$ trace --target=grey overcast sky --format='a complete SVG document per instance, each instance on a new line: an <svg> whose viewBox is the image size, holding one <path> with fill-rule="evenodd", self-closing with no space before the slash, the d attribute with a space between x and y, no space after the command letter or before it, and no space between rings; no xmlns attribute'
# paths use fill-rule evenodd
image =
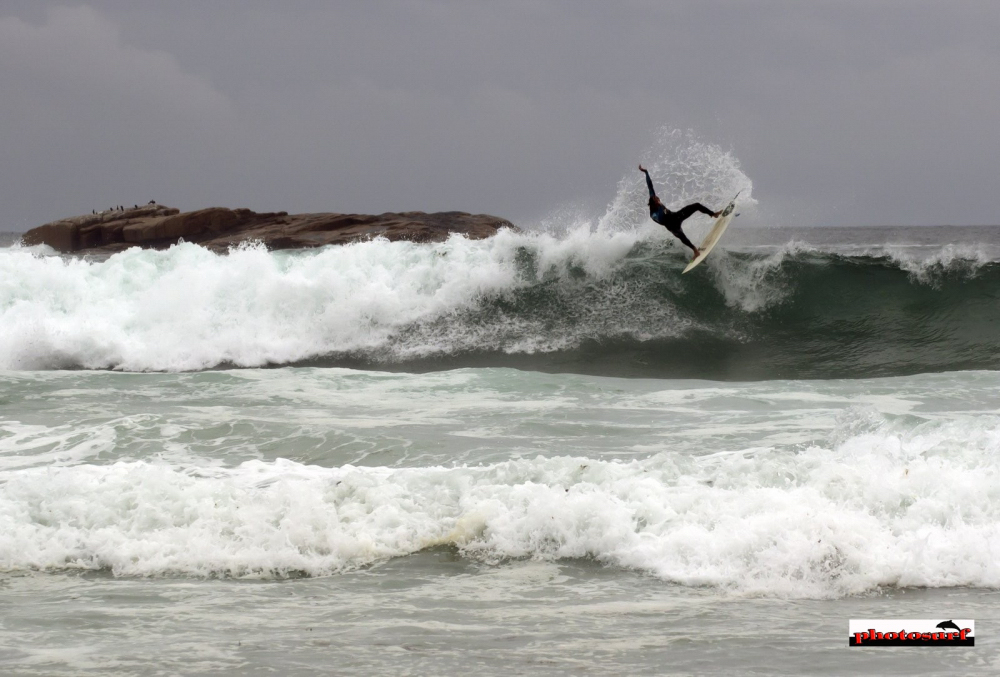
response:
<svg viewBox="0 0 1000 677"><path fill-rule="evenodd" d="M675 1L361 1L92 0L82 3L0 0L0 230L23 230L56 218L152 199L186 210L216 205L268 210L360 212L457 210L492 213L525 223L566 205L584 205L597 213L614 198L617 182L648 153L660 128L691 130L698 138L732 152L754 184L753 195L773 225L998 224L1000 214L1000 0Z"/></svg>

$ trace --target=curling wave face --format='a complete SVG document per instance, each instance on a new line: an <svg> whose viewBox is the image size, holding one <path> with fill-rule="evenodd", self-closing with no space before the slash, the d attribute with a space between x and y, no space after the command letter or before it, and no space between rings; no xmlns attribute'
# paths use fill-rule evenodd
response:
<svg viewBox="0 0 1000 677"><path fill-rule="evenodd" d="M561 234L504 232L490 240L472 241L459 237L434 245L379 241L301 252L270 252L250 245L220 256L186 243L164 251L129 250L101 261L61 258L19 248L0 249L0 369L68 368L169 371L296 364L333 365L419 370L467 366L502 366L611 375L724 379L819 378L901 374L960 369L996 369L1000 364L999 306L1000 262L985 246L972 245L914 248L884 246L850 249L799 244L719 250L698 273L680 276L684 254L668 235L654 226L614 231L582 224Z"/></svg>

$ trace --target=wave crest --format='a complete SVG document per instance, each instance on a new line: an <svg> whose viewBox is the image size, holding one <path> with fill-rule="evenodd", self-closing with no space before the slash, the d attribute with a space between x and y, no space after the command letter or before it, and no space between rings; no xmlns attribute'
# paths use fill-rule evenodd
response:
<svg viewBox="0 0 1000 677"><path fill-rule="evenodd" d="M434 246L376 241L303 252L273 252L248 244L223 257L186 243L164 251L130 250L99 261L40 256L14 248L0 253L0 369L105 368L128 370L195 370L228 365L250 367L298 363L427 367L486 364L604 374L725 378L818 377L908 373L960 368L996 368L1000 348L992 325L1000 319L993 299L1000 288L1000 266L976 249L945 248L916 255L904 250L870 248L854 253L825 250L794 242L772 251L719 251L693 275L679 275L685 255L663 230L613 231L579 227L563 234L503 232L490 240L472 241L458 236Z"/></svg>

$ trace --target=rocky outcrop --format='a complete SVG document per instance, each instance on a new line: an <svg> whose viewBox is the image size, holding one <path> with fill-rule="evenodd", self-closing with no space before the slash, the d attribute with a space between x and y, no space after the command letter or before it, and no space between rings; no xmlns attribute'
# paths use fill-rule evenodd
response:
<svg viewBox="0 0 1000 677"><path fill-rule="evenodd" d="M460 233L472 239L488 238L502 228L513 228L512 224L498 217L457 212L426 213L420 212L387 213L378 215L323 213L289 215L285 212L259 213L246 209L211 208L182 213L178 209L152 204L142 207L67 218L37 227L24 234L22 241L25 245L46 244L63 253L115 252L133 246L148 248L166 248L182 240L199 244L215 251L225 251L243 241L258 241L272 249L308 248L332 244L340 244L378 237L419 242L443 241L452 233Z"/></svg>

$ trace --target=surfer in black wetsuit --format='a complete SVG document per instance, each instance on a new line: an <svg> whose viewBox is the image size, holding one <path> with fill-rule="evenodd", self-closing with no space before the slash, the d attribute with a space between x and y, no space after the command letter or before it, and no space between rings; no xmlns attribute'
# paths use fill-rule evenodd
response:
<svg viewBox="0 0 1000 677"><path fill-rule="evenodd" d="M648 201L650 212L650 217L657 223L666 227L669 232L680 240L685 245L692 249L696 259L700 254L700 250L686 237L681 228L682 222L696 212L700 212L713 217L721 216L721 211L712 211L700 203L696 202L686 206L675 212L668 210L656 195L648 171L639 164L639 169L644 173L650 196Z"/></svg>

